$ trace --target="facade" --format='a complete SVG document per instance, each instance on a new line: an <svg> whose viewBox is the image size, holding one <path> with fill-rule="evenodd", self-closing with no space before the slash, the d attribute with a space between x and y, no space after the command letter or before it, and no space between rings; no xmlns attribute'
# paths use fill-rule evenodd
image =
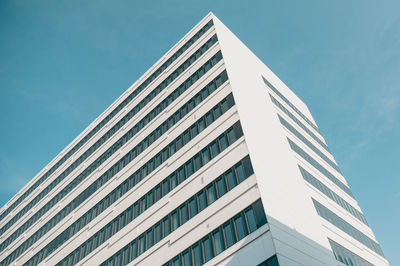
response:
<svg viewBox="0 0 400 266"><path fill-rule="evenodd" d="M389 265L381 249L305 104L214 16L210 13L170 50L0 210L0 265L221 265Z"/></svg>

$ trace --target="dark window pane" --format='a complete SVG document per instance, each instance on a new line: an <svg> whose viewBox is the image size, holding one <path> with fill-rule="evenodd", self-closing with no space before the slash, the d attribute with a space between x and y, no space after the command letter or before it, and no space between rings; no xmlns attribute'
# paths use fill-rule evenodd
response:
<svg viewBox="0 0 400 266"><path fill-rule="evenodd" d="M206 197L204 192L202 191L198 193L199 205L199 211L201 211L205 208L207 204L206 203Z"/></svg>
<svg viewBox="0 0 400 266"><path fill-rule="evenodd" d="M180 207L180 214L181 220L181 224L185 223L188 219L188 211L186 203L184 204Z"/></svg>
<svg viewBox="0 0 400 266"><path fill-rule="evenodd" d="M163 181L163 194L164 196L169 193L170 189L169 180L169 178Z"/></svg>
<svg viewBox="0 0 400 266"><path fill-rule="evenodd" d="M216 199L216 196L214 184L213 183L209 185L206 190L207 190L207 192L208 204L212 204Z"/></svg>
<svg viewBox="0 0 400 266"><path fill-rule="evenodd" d="M183 252L182 255L182 265L185 266L190 266L192 265L191 261L191 257L190 250L187 250Z"/></svg>
<svg viewBox="0 0 400 266"><path fill-rule="evenodd" d="M197 154L194 158L195 167L196 171L200 169L202 166L201 157Z"/></svg>
<svg viewBox="0 0 400 266"><path fill-rule="evenodd" d="M234 244L236 242L233 234L232 227L230 222L229 222L223 225L223 227L224 239L225 237L226 247L228 248Z"/></svg>
<svg viewBox="0 0 400 266"><path fill-rule="evenodd" d="M146 234L148 235L146 237L147 241L147 249L151 248L153 245L153 232L152 228L148 230Z"/></svg>
<svg viewBox="0 0 400 266"><path fill-rule="evenodd" d="M191 160L187 162L186 165L187 173L187 177L190 177L193 173L194 172L193 161Z"/></svg>
<svg viewBox="0 0 400 266"><path fill-rule="evenodd" d="M204 130L206 126L205 119L203 118L201 119L200 119L198 123L199 125L199 132L203 131Z"/></svg>
<svg viewBox="0 0 400 266"><path fill-rule="evenodd" d="M179 255L177 256L174 258L173 257L171 264L172 262L172 266L180 266L180 256Z"/></svg>
<svg viewBox="0 0 400 266"><path fill-rule="evenodd" d="M220 144L221 150L223 150L227 148L228 147L228 143L227 138L225 134L223 134L223 135L218 138L220 139L218 139Z"/></svg>
<svg viewBox="0 0 400 266"><path fill-rule="evenodd" d="M155 243L159 242L160 241L162 236L161 233L161 224L159 223L158 222L155 226Z"/></svg>
<svg viewBox="0 0 400 266"><path fill-rule="evenodd" d="M234 222L236 229L237 235L237 239L240 240L247 234L246 229L244 226L243 220L241 215L239 215L234 218Z"/></svg>
<svg viewBox="0 0 400 266"><path fill-rule="evenodd" d="M144 234L140 236L138 240L138 255L141 255L145 250L145 236Z"/></svg>
<svg viewBox="0 0 400 266"><path fill-rule="evenodd" d="M206 237L202 239L202 244L204 257L204 261L206 262L210 260L213 256L212 251L212 247L211 242L209 236Z"/></svg>
<svg viewBox="0 0 400 266"><path fill-rule="evenodd" d="M214 232L213 233L213 239L214 243L215 253L217 255L223 251L224 249L223 241L221 233L219 229L218 229Z"/></svg>
<svg viewBox="0 0 400 266"><path fill-rule="evenodd" d="M175 211L174 212L173 211L171 215L172 221L172 231L176 230L178 228L179 224L179 218L178 213L179 212Z"/></svg>
<svg viewBox="0 0 400 266"><path fill-rule="evenodd" d="M202 259L201 252L199 244L195 244L195 246L194 244L192 248L193 256L194 266L198 266L202 265Z"/></svg>
<svg viewBox="0 0 400 266"><path fill-rule="evenodd" d="M257 228L258 228L265 224L267 221L264 210L261 200L257 200L256 202L252 204L252 207L254 211L256 220Z"/></svg>
<svg viewBox="0 0 400 266"><path fill-rule="evenodd" d="M203 148L202 155L204 165L208 163L211 159L211 156L210 151L208 147L207 146L204 150Z"/></svg>
<svg viewBox="0 0 400 266"><path fill-rule="evenodd" d="M243 159L244 168L246 173L246 176L250 176L254 172L253 170L249 156L247 156L247 157Z"/></svg>
<svg viewBox="0 0 400 266"><path fill-rule="evenodd" d="M226 193L226 189L225 180L224 176L220 177L216 180L217 187L218 193L219 198L220 197L222 196Z"/></svg>
<svg viewBox="0 0 400 266"><path fill-rule="evenodd" d="M171 190L173 190L178 184L178 182L176 172L175 172L170 175L171 185Z"/></svg>
<svg viewBox="0 0 400 266"><path fill-rule="evenodd" d="M214 158L218 155L220 151L218 143L214 141L214 142L211 143L211 145L212 157Z"/></svg>
<svg viewBox="0 0 400 266"><path fill-rule="evenodd" d="M250 232L256 231L257 227L253 210L254 209L250 208L249 209L245 211L245 213L246 217Z"/></svg>
<svg viewBox="0 0 400 266"><path fill-rule="evenodd" d="M240 184L243 180L245 180L246 177L244 172L244 168L242 164L240 163L241 164L237 164L235 167L236 173Z"/></svg>
<svg viewBox="0 0 400 266"><path fill-rule="evenodd" d="M179 178L179 183L182 183L186 178L186 172L184 167L180 167L178 170Z"/></svg>
<svg viewBox="0 0 400 266"><path fill-rule="evenodd" d="M229 190L230 190L237 185L235 176L234 175L232 171L233 170L229 170L226 174L227 183Z"/></svg>
<svg viewBox="0 0 400 266"><path fill-rule="evenodd" d="M163 237L166 237L168 234L169 236L170 230L169 220L168 216L164 218L163 221Z"/></svg>
<svg viewBox="0 0 400 266"><path fill-rule="evenodd" d="M190 215L191 219L194 216L198 213L197 202L196 197L192 197L189 201Z"/></svg>

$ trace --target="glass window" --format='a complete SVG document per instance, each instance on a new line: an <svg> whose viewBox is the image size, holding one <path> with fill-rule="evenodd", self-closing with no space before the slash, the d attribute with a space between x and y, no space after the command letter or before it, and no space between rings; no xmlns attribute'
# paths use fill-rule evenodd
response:
<svg viewBox="0 0 400 266"><path fill-rule="evenodd" d="M230 129L229 129L227 133L230 143L232 143L236 140L236 136L235 136L233 128L232 128Z"/></svg>
<svg viewBox="0 0 400 266"><path fill-rule="evenodd" d="M202 259L201 252L199 244L196 244L192 246L193 256L194 266L198 266L202 265Z"/></svg>
<svg viewBox="0 0 400 266"><path fill-rule="evenodd" d="M213 183L209 185L206 190L207 190L207 192L208 204L212 204L216 199L216 196L214 184Z"/></svg>
<svg viewBox="0 0 400 266"><path fill-rule="evenodd" d="M214 120L212 111L208 112L206 115L206 119L207 125L210 125Z"/></svg>
<svg viewBox="0 0 400 266"><path fill-rule="evenodd" d="M250 208L244 212L246 217L247 223L249 227L250 232L256 231L257 227L253 210L254 209Z"/></svg>
<svg viewBox="0 0 400 266"><path fill-rule="evenodd" d="M204 192L202 191L201 190L198 194L199 204L199 211L201 211L205 208L207 204L206 201L206 197Z"/></svg>
<svg viewBox="0 0 400 266"><path fill-rule="evenodd" d="M220 115L221 117L221 108L220 110L219 105L218 105L214 107L213 110L215 118L216 120Z"/></svg>
<svg viewBox="0 0 400 266"><path fill-rule="evenodd" d="M220 144L221 150L225 150L228 146L228 142L227 138L225 134L221 135L218 139Z"/></svg>
<svg viewBox="0 0 400 266"><path fill-rule="evenodd" d="M146 237L147 241L147 249L151 248L153 245L153 231L151 227L147 232L146 234L148 235Z"/></svg>
<svg viewBox="0 0 400 266"><path fill-rule="evenodd" d="M169 180L169 178L168 178L164 180L163 183L163 196L164 196L169 193L170 189Z"/></svg>
<svg viewBox="0 0 400 266"><path fill-rule="evenodd" d="M226 247L228 248L234 244L236 242L233 234L232 227L230 222L227 222L227 223L223 225L223 230L225 241Z"/></svg>
<svg viewBox="0 0 400 266"><path fill-rule="evenodd" d="M267 221L264 210L263 206L261 202L261 200L257 200L256 202L252 204L252 207L254 211L256 220L257 228L258 228L265 224Z"/></svg>
<svg viewBox="0 0 400 266"><path fill-rule="evenodd" d="M210 260L213 257L212 244L210 240L209 236L206 236L206 237L202 239L202 245L204 257L204 262L206 262Z"/></svg>
<svg viewBox="0 0 400 266"><path fill-rule="evenodd" d="M138 255L141 255L145 250L145 235L143 234L139 237L138 242Z"/></svg>
<svg viewBox="0 0 400 266"><path fill-rule="evenodd" d="M120 252L118 252L115 257L115 265L122 265L122 257Z"/></svg>
<svg viewBox="0 0 400 266"><path fill-rule="evenodd" d="M169 218L168 216L164 218L163 221L163 235L165 238L168 234L169 236L170 230L169 222Z"/></svg>
<svg viewBox="0 0 400 266"><path fill-rule="evenodd" d="M199 132L203 131L206 127L206 125L204 117L203 117L198 121L199 127Z"/></svg>
<svg viewBox="0 0 400 266"><path fill-rule="evenodd" d="M182 253L182 266L190 266L192 265L191 261L192 261L191 257L190 250L187 250Z"/></svg>
<svg viewBox="0 0 400 266"><path fill-rule="evenodd" d="M178 170L179 178L179 183L182 183L186 178L186 174L185 169L184 167L180 167Z"/></svg>
<svg viewBox="0 0 400 266"><path fill-rule="evenodd" d="M248 156L244 159L243 160L244 167L246 175L246 176L250 176L254 172L251 164L249 156Z"/></svg>
<svg viewBox="0 0 400 266"><path fill-rule="evenodd" d="M139 215L139 204L140 203L136 202L134 204L134 218L138 217Z"/></svg>
<svg viewBox="0 0 400 266"><path fill-rule="evenodd" d="M224 176L220 176L222 177L219 177L216 181L218 193L218 196L221 197L226 193L226 189L225 180Z"/></svg>
<svg viewBox="0 0 400 266"><path fill-rule="evenodd" d="M156 197L155 201L156 201L160 200L162 196L161 193L161 186L159 185L157 185L155 189L155 197Z"/></svg>
<svg viewBox="0 0 400 266"><path fill-rule="evenodd" d="M125 247L125 248L123 252L123 265L127 265L130 262L129 259L130 254L129 253L130 249L129 251L129 246Z"/></svg>
<svg viewBox="0 0 400 266"><path fill-rule="evenodd" d="M202 153L203 163L206 164L211 160L211 156L210 151L208 147L206 147L206 148L202 150Z"/></svg>
<svg viewBox="0 0 400 266"><path fill-rule="evenodd" d="M218 143L214 141L214 142L211 143L211 145L212 157L214 158L218 155L220 151Z"/></svg>
<svg viewBox="0 0 400 266"><path fill-rule="evenodd" d="M188 219L188 212L186 203L185 202L182 206L181 204L180 211L181 224L185 223Z"/></svg>
<svg viewBox="0 0 400 266"><path fill-rule="evenodd" d="M161 239L162 235L161 234L161 224L159 223L158 222L155 226L155 243L158 243Z"/></svg>
<svg viewBox="0 0 400 266"><path fill-rule="evenodd" d="M202 166L201 158L198 154L196 155L195 155L194 159L195 167L196 171L200 169Z"/></svg>
<svg viewBox="0 0 400 266"><path fill-rule="evenodd" d="M179 255L177 256L176 257L172 259L171 264L172 262L172 266L180 266L180 256Z"/></svg>
<svg viewBox="0 0 400 266"><path fill-rule="evenodd" d="M171 183L171 190L173 190L178 184L177 175L176 177L176 172L174 172L170 175Z"/></svg>
<svg viewBox="0 0 400 266"><path fill-rule="evenodd" d="M150 190L148 194L147 193L147 197L148 205L149 207L153 205L154 201L154 197L153 190Z"/></svg>
<svg viewBox="0 0 400 266"><path fill-rule="evenodd" d="M244 171L243 165L240 163L235 166L236 173L239 181L239 183L240 183L246 179L246 177Z"/></svg>
<svg viewBox="0 0 400 266"><path fill-rule="evenodd" d="M177 151L178 150L183 146L183 141L181 136L179 136L176 141L177 145L176 143L177 147Z"/></svg>
<svg viewBox="0 0 400 266"><path fill-rule="evenodd" d="M190 160L186 163L187 175L187 177L190 177L193 173L194 171L193 162L194 161Z"/></svg>
<svg viewBox="0 0 400 266"><path fill-rule="evenodd" d="M179 224L179 220L178 213L177 211L173 211L171 215L172 221L172 231L176 230L178 228Z"/></svg>
<svg viewBox="0 0 400 266"><path fill-rule="evenodd" d="M187 144L190 140L190 131L188 130L187 129L184 133L184 138L183 136L184 140L184 143Z"/></svg>
<svg viewBox="0 0 400 266"><path fill-rule="evenodd" d="M237 239L240 240L245 236L247 235L247 231L244 225L243 220L241 215L239 215L234 218L234 222L236 229L237 235Z"/></svg>
<svg viewBox="0 0 400 266"><path fill-rule="evenodd" d="M197 200L196 197L192 197L189 201L190 215L191 218L195 216L198 212L197 204Z"/></svg>
<svg viewBox="0 0 400 266"><path fill-rule="evenodd" d="M136 258L137 250L136 240L135 240L131 242L130 245L130 261L134 260Z"/></svg>
<svg viewBox="0 0 400 266"><path fill-rule="evenodd" d="M143 196L140 200L140 213L143 213L146 209L146 196Z"/></svg>
<svg viewBox="0 0 400 266"><path fill-rule="evenodd" d="M196 135L197 137L198 131L197 124L196 124L192 126L191 125L190 131L191 129L191 134L192 140Z"/></svg>
<svg viewBox="0 0 400 266"><path fill-rule="evenodd" d="M234 175L232 170L230 170L226 173L226 177L229 190L231 190L237 185L235 176Z"/></svg>
<svg viewBox="0 0 400 266"><path fill-rule="evenodd" d="M223 251L224 249L223 241L221 233L219 229L217 229L217 230L213 232L213 239L214 243L215 253L217 255Z"/></svg>

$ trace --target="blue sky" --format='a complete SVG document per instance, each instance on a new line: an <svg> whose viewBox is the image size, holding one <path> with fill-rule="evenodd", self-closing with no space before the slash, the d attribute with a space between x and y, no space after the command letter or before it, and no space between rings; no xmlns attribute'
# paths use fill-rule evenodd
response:
<svg viewBox="0 0 400 266"><path fill-rule="evenodd" d="M308 105L391 264L400 265L399 245L400 195L400 161L399 157L400 115L400 1L316 1L102 1L43 1L0 1L0 206L2 206L67 145L106 108L206 14L211 10Z"/></svg>

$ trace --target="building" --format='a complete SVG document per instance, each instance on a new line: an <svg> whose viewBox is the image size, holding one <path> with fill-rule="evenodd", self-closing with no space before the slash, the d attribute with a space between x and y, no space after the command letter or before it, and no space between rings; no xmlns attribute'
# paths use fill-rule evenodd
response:
<svg viewBox="0 0 400 266"><path fill-rule="evenodd" d="M389 265L381 249L305 104L214 16L211 12L171 49L0 210L0 265L199 265L204 263L210 265Z"/></svg>

